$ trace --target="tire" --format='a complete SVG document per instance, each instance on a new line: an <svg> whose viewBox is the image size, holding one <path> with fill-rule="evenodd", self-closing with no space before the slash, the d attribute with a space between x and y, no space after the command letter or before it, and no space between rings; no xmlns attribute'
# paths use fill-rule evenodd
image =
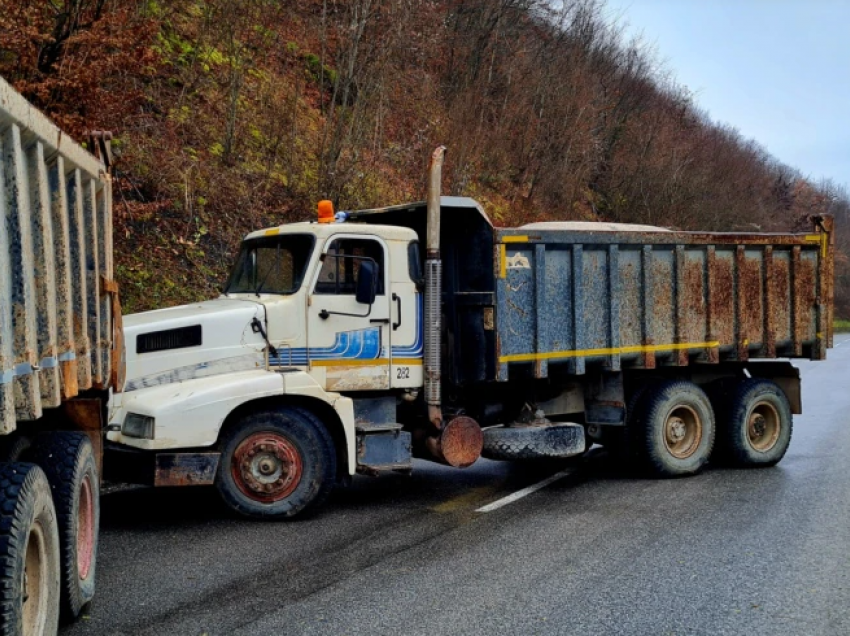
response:
<svg viewBox="0 0 850 636"><path fill-rule="evenodd" d="M792 434L792 413L787 398L781 388L770 380L752 378L737 382L730 393L728 405L718 423L718 449L726 462L737 467L767 467L776 465L784 456L789 446Z"/></svg>
<svg viewBox="0 0 850 636"><path fill-rule="evenodd" d="M222 435L221 443L222 455L216 479L216 485L226 505L239 514L250 518L263 519L291 518L315 508L324 502L332 489L337 470L334 444L324 425L315 415L301 408L286 407L271 411L262 411L247 415Z"/></svg>
<svg viewBox="0 0 850 636"><path fill-rule="evenodd" d="M24 435L18 435L10 442L6 441L0 449L0 463L19 462L28 460L27 455L32 445L32 440L28 437Z"/></svg>
<svg viewBox="0 0 850 636"><path fill-rule="evenodd" d="M649 387L639 401L630 425L631 430L629 436L639 464L658 477L675 477L695 474L700 471L710 457L715 437L715 423L710 401L702 389L690 382L680 381L666 381Z"/></svg>
<svg viewBox="0 0 850 636"><path fill-rule="evenodd" d="M484 442L481 455L487 459L502 460L558 459L584 454L585 448L584 427L576 424L562 424L543 427L514 427L494 426L484 430Z"/></svg>
<svg viewBox="0 0 850 636"><path fill-rule="evenodd" d="M60 592L59 574L60 566L59 531L49 483L43 471L37 465L24 463L0 464L0 636L18 636L22 634L41 636L55 635L58 628Z"/></svg>
<svg viewBox="0 0 850 636"><path fill-rule="evenodd" d="M56 509L59 528L61 556L61 618L65 621L73 620L94 597L100 514L99 479L92 446L87 434L76 432L51 432L41 434L35 438L28 456L44 470L50 484Z"/></svg>

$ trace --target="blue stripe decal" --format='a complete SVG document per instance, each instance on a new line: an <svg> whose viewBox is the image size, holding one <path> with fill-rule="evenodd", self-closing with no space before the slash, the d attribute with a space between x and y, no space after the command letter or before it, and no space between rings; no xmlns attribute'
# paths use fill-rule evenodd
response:
<svg viewBox="0 0 850 636"><path fill-rule="evenodd" d="M0 373L0 385L8 384L12 382L15 376L15 371L12 369L4 372Z"/></svg>
<svg viewBox="0 0 850 636"><path fill-rule="evenodd" d="M58 363L56 357L51 356L43 358L40 362L39 365L41 369L48 369L55 368Z"/></svg>
<svg viewBox="0 0 850 636"><path fill-rule="evenodd" d="M415 358L423 356L424 350L424 337L423 328L424 324L423 315L424 311L423 298L423 294L418 294L416 322L415 325L416 337L415 341L412 345L392 346L392 357L398 357Z"/></svg>
<svg viewBox="0 0 850 636"><path fill-rule="evenodd" d="M76 353L72 351L68 351L59 355L58 360L61 362L71 361L76 359Z"/></svg>
<svg viewBox="0 0 850 636"><path fill-rule="evenodd" d="M270 365L275 366L289 365L306 366L310 360L336 360L379 359L381 352L381 335L380 328L376 327L368 329L337 333L334 344L329 347L297 348L279 351L278 356L270 356Z"/></svg>

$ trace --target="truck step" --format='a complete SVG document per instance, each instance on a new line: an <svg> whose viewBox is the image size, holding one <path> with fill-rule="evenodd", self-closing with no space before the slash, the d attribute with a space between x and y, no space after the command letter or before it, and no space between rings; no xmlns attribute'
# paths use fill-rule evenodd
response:
<svg viewBox="0 0 850 636"><path fill-rule="evenodd" d="M356 427L357 449L357 473L374 475L382 471L412 471L412 450L411 433L401 430L401 425L392 423L361 426Z"/></svg>

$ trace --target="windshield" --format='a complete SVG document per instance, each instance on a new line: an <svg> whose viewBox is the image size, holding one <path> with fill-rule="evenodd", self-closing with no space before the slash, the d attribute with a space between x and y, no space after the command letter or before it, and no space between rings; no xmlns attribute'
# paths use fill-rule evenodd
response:
<svg viewBox="0 0 850 636"><path fill-rule="evenodd" d="M239 256L223 293L292 294L298 291L302 283L315 240L313 236L308 234L289 234L258 238L243 242Z"/></svg>

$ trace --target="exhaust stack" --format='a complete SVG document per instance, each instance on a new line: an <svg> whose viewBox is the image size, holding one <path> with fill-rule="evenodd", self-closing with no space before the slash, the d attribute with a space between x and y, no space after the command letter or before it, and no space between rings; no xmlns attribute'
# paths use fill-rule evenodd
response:
<svg viewBox="0 0 850 636"><path fill-rule="evenodd" d="M428 408L428 419L438 430L443 428L443 418L441 406L441 333L442 263L440 253L440 210L442 167L446 148L440 145L432 154L429 169L427 189L427 236L425 274L425 376L424 380L425 398Z"/></svg>
<svg viewBox="0 0 850 636"><path fill-rule="evenodd" d="M427 192L427 236L425 274L425 303L424 395L428 410L428 420L437 431L436 435L420 429L414 442L414 455L463 469L473 464L481 455L483 444L483 434L477 422L470 417L461 415L444 422L441 391L442 291L442 264L440 250L441 192L442 166L446 148L440 145L432 154L429 168Z"/></svg>

